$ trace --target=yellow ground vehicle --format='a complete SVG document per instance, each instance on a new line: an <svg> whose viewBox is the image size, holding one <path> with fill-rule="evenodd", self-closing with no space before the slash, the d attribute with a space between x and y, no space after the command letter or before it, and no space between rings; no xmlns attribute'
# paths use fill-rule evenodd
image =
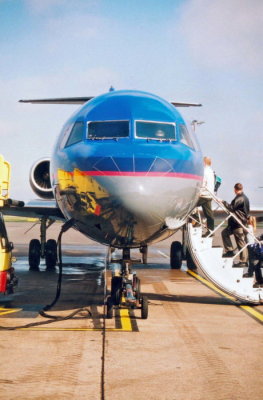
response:
<svg viewBox="0 0 263 400"><path fill-rule="evenodd" d="M14 273L14 269L12 266L12 255L13 243L8 240L5 224L2 213L0 211L0 293L6 293L8 294L13 292L13 288L17 283L17 279ZM5 203L8 199L9 195L10 171L10 165L0 154L0 210Z"/></svg>
<svg viewBox="0 0 263 400"><path fill-rule="evenodd" d="M14 274L14 269L12 266L12 255L13 243L9 242L4 221L2 214L0 212L0 292L9 294L13 292L13 288L17 283L17 279Z"/></svg>

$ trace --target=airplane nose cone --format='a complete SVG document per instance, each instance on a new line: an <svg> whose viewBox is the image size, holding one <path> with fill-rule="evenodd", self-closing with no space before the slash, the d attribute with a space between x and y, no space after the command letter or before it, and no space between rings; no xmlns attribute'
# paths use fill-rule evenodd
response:
<svg viewBox="0 0 263 400"><path fill-rule="evenodd" d="M125 209L130 213L153 223L162 223L166 218L184 217L192 206L193 200L200 184L200 180L197 180L194 174L187 173L187 169L184 161L179 161L175 162L158 157L150 157L136 160L134 156L129 158L125 157L125 164L121 163L119 158L111 158L105 161L105 158L96 164L97 171L96 179L99 183L107 192L112 202ZM105 165L110 166L112 171L106 170Z"/></svg>
<svg viewBox="0 0 263 400"><path fill-rule="evenodd" d="M170 159L152 154L142 151L136 158L129 150L127 145L124 150L117 156L97 156L81 157L77 165L75 164L72 171L66 171L62 169L57 170L58 179L57 198L64 213L68 217L72 217L78 222L79 230L105 243L122 246L128 244L135 247L144 242L151 241L168 227L168 231L178 229L184 222L189 212L195 205L201 182L201 177L193 172L198 170L192 162L176 156L176 151ZM149 145L157 153L157 146ZM115 154L119 148L116 144Z"/></svg>

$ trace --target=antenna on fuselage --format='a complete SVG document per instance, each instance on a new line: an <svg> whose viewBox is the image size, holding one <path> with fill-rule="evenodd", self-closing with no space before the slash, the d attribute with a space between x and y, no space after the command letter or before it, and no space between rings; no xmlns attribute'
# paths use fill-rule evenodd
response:
<svg viewBox="0 0 263 400"><path fill-rule="evenodd" d="M191 123L191 127L192 125L194 132L196 129L196 127L200 125L205 123L205 121L203 121L193 120Z"/></svg>
<svg viewBox="0 0 263 400"><path fill-rule="evenodd" d="M112 85L109 89L109 92L115 91L115 89Z"/></svg>

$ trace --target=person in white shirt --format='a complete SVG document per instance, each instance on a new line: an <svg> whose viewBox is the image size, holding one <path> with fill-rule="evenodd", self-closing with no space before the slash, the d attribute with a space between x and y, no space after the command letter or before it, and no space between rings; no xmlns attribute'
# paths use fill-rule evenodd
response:
<svg viewBox="0 0 263 400"><path fill-rule="evenodd" d="M255 237L254 233L256 230L256 218L252 216L251 215L248 219L248 223L247 228L248 232L246 234L246 242L250 245L255 243Z"/></svg>
<svg viewBox="0 0 263 400"><path fill-rule="evenodd" d="M212 209L212 197L210 192L214 193L215 181L215 177L214 172L211 167L211 158L207 157L203 157L204 165L204 174L203 183L200 192L200 197L198 201L197 206L201 206L203 210L204 215L207 221L207 232L202 236L204 237L208 236L214 229L214 217Z"/></svg>

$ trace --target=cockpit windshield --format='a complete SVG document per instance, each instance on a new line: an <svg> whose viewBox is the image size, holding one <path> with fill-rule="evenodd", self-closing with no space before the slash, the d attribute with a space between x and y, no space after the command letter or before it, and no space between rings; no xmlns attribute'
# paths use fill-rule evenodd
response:
<svg viewBox="0 0 263 400"><path fill-rule="evenodd" d="M129 121L123 120L125 121L92 121L88 122L88 138L91 139L107 139L124 138L129 137Z"/></svg>
<svg viewBox="0 0 263 400"><path fill-rule="evenodd" d="M174 123L143 121L136 121L136 137L138 138L142 138L156 140L171 140L175 141L176 139L175 128L175 124Z"/></svg>
<svg viewBox="0 0 263 400"><path fill-rule="evenodd" d="M179 141L189 147L193 149L195 149L195 147L193 141L189 132L185 124L179 124L178 127Z"/></svg>

